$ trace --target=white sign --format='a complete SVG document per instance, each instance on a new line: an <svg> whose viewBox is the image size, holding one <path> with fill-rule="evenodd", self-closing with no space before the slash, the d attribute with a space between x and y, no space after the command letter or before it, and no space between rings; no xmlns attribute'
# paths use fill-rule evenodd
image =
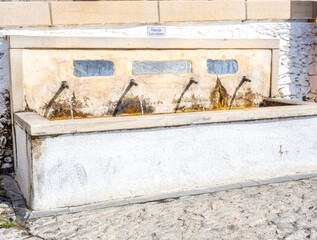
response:
<svg viewBox="0 0 317 240"><path fill-rule="evenodd" d="M165 37L166 35L166 27L157 27L149 26L151 27L147 27L147 36L151 37L152 36L158 37L157 36L161 37Z"/></svg>

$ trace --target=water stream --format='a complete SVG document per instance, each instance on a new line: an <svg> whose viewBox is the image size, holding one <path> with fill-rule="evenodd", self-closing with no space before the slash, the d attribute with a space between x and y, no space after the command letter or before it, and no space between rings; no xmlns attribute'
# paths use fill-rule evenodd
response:
<svg viewBox="0 0 317 240"><path fill-rule="evenodd" d="M73 109L72 100L71 93L69 88L70 87L66 88L66 93L68 97L68 100L70 108L71 119L73 119Z"/></svg>
<svg viewBox="0 0 317 240"><path fill-rule="evenodd" d="M138 96L140 103L140 104L142 115L144 115L144 113L143 104L141 91L139 86L136 86L138 90Z"/></svg>
<svg viewBox="0 0 317 240"><path fill-rule="evenodd" d="M203 108L204 113L205 111L205 103L204 105L202 90L199 84L199 83L195 85L197 85L198 93L200 97L202 106Z"/></svg>
<svg viewBox="0 0 317 240"><path fill-rule="evenodd" d="M258 95L256 91L255 90L254 85L253 87L253 83L251 80L250 85L251 89L255 97L256 101L256 106L259 107Z"/></svg>
<svg viewBox="0 0 317 240"><path fill-rule="evenodd" d="M251 86L251 90L255 93L256 93L252 87L252 81L245 76L243 76L239 84L235 90L229 105L229 110L230 110L232 106L237 93L242 86L245 82L250 82ZM257 99L257 94L256 96L256 101Z"/></svg>

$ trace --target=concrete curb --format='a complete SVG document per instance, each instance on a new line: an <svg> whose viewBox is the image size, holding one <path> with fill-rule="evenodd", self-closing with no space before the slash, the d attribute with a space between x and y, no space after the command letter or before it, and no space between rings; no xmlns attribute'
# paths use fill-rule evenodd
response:
<svg viewBox="0 0 317 240"><path fill-rule="evenodd" d="M3 183L10 196L15 213L17 217L21 220L26 220L43 217L63 214L68 213L73 213L94 210L106 208L122 206L132 204L143 203L147 202L158 201L166 199L173 199L182 197L187 196L192 196L196 195L205 194L236 189L240 189L248 187L255 187L269 184L300 180L310 178L317 178L317 171L316 173L289 175L281 177L267 179L256 181L250 181L226 185L217 186L185 191L181 191L172 193L163 194L147 197L141 197L119 200L103 202L75 207L71 207L56 209L41 211L32 211L28 209L18 186L14 179L10 176L2 175Z"/></svg>
<svg viewBox="0 0 317 240"><path fill-rule="evenodd" d="M16 215L20 220L24 220L28 219L31 212L28 210L26 205L22 194L15 180L11 176L5 175L1 175L0 177L2 177L3 178L2 183L4 184L5 188L8 192L10 198Z"/></svg>

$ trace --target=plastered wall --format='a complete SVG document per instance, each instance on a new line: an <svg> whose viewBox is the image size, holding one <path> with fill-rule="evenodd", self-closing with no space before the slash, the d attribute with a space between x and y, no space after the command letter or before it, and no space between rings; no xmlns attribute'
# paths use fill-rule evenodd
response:
<svg viewBox="0 0 317 240"><path fill-rule="evenodd" d="M215 50L97 50L47 50L23 50L24 89L26 105L28 109L50 119L55 118L70 118L69 103L67 93L71 99L73 106L74 118L91 117L129 115L141 114L140 100L142 103L142 110L147 114L152 114L223 109L227 109L232 100L232 108L256 107L262 99L270 96L271 62L271 50L265 49L247 49L239 50L235 49ZM153 61L172 64L179 60L186 61L190 66L187 71L176 74L171 74L169 69L163 74L148 73L144 75L140 74L133 74L133 64L142 61L151 61L149 69L165 70L161 65L153 65ZM78 59L89 60L109 60L114 63L114 72L109 76L101 76L100 68L94 71L85 66L80 69L73 65L73 61ZM237 69L235 73L225 74L207 73L207 59L234 59L237 63ZM69 89L60 94L54 101L54 107L48 104L59 88L62 81L68 81ZM79 77L74 75L74 69L80 73L90 72L100 75L87 77ZM244 75L251 79L252 83L245 83L236 91ZM139 85L131 88L127 87L132 77ZM199 83L189 85L191 76Z"/></svg>

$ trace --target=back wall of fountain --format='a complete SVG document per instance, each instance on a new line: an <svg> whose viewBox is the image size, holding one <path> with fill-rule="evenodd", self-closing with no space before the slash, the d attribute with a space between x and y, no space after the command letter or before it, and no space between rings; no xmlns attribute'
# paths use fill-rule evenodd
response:
<svg viewBox="0 0 317 240"><path fill-rule="evenodd" d="M63 92L55 99L53 105L49 103L59 88L62 81L67 81L75 117L93 117L141 114L142 110L147 114L182 112L202 110L228 109L234 93L244 75L253 80L252 84L244 84L237 94L232 107L236 108L257 106L256 97L259 101L270 96L271 62L271 49L249 49L212 50L208 49L186 50L174 50L24 50L23 55L24 63L23 68L24 74L25 104L28 110L37 112L42 116L52 119L70 117L70 112L67 91ZM134 79L138 85L128 90L126 95L122 96L129 85L130 79ZM197 86L188 86L191 77L198 82ZM140 98L142 100L143 110L140 105ZM183 93L186 85L188 89Z"/></svg>

